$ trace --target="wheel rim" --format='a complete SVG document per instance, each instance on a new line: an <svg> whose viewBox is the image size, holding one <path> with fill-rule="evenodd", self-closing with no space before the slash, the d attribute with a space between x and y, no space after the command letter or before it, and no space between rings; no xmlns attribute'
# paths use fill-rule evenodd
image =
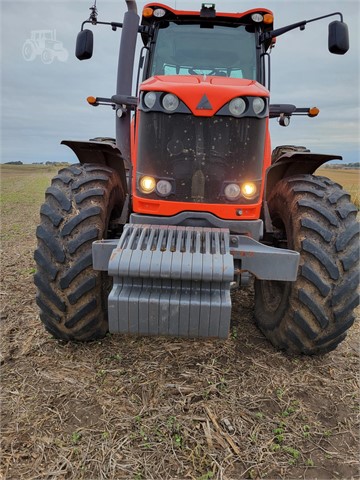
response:
<svg viewBox="0 0 360 480"><path fill-rule="evenodd" d="M33 49L31 45L29 44L25 44L23 48L23 56L25 60L30 61L33 57Z"/></svg>
<svg viewBox="0 0 360 480"><path fill-rule="evenodd" d="M287 282L271 281L261 282L261 287L263 298L266 303L268 308L271 312L271 313L275 313L278 309L283 301L284 297L287 293Z"/></svg>
<svg viewBox="0 0 360 480"><path fill-rule="evenodd" d="M52 63L53 59L53 53L49 50L44 50L42 54L42 60L44 64L48 64Z"/></svg>

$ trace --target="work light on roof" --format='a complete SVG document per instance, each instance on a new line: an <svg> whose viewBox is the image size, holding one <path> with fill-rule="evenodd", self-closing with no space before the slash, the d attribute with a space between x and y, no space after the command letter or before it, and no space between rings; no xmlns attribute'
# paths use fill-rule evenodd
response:
<svg viewBox="0 0 360 480"><path fill-rule="evenodd" d="M165 10L161 8L158 8L153 11L153 15L158 18L160 18L164 16L165 16L166 12Z"/></svg>
<svg viewBox="0 0 360 480"><path fill-rule="evenodd" d="M203 3L200 12L200 17L205 18L215 18L216 16L215 4L211 3Z"/></svg>
<svg viewBox="0 0 360 480"><path fill-rule="evenodd" d="M259 13L255 13L251 15L252 20L256 23L261 23L263 20L263 15Z"/></svg>

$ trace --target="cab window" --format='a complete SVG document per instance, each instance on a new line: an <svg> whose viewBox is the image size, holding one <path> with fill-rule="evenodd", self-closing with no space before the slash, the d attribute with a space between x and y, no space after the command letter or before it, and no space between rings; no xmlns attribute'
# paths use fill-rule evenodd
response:
<svg viewBox="0 0 360 480"><path fill-rule="evenodd" d="M214 25L213 28L203 28L198 24L177 24L173 22L168 22L158 29L156 45L153 52L149 75L210 75L237 78L256 79L256 53L255 36L253 32L249 32L247 27L243 25L235 26Z"/></svg>

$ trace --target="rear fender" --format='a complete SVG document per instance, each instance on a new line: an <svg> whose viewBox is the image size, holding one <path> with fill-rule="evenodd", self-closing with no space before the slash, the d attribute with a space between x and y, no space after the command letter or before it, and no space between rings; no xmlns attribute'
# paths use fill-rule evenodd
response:
<svg viewBox="0 0 360 480"><path fill-rule="evenodd" d="M342 160L342 156L335 155L319 154L308 152L295 152L287 152L277 158L275 162L267 169L265 186L264 199L267 200L273 188L275 187L276 183L282 179L300 174L312 174L323 164L331 160Z"/></svg>
<svg viewBox="0 0 360 480"><path fill-rule="evenodd" d="M129 191L127 183L127 177L123 158L119 149L113 143L102 141L81 141L63 140L61 143L72 149L81 164L90 163L105 165L113 169L118 172L125 192Z"/></svg>

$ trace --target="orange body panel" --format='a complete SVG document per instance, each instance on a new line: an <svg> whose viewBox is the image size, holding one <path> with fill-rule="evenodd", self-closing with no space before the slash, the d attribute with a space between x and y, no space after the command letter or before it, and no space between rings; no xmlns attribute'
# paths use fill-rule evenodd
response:
<svg viewBox="0 0 360 480"><path fill-rule="evenodd" d="M267 89L255 81L250 80L215 77L209 77L205 79L201 76L157 76L145 81L141 87L141 91L164 91L176 94L190 109L195 116L213 116L225 103L237 96L261 96L268 97L269 93ZM215 204L184 202L177 202L166 200L154 200L136 196L136 175L133 175L132 189L133 193L133 212L151 215L171 216L184 211L200 211L209 212L223 219L234 220L254 220L260 217L262 201L251 205L233 204ZM268 126L270 120L266 119L266 135L264 149L264 157L262 177L264 181L266 170L271 164L271 147ZM205 92L214 110L195 110ZM136 166L138 135L138 127L135 133L135 140L133 144L133 166L136 173ZM260 199L262 199L264 186L264 182L262 180ZM254 180L244 178L244 182ZM239 216L240 209L242 213Z"/></svg>
<svg viewBox="0 0 360 480"><path fill-rule="evenodd" d="M133 212L151 215L168 216L172 216L184 211L199 211L211 213L222 219L233 220L254 220L259 218L262 202L252 205L216 204L181 202L149 200L134 196L133 197ZM237 213L241 210L241 215Z"/></svg>
<svg viewBox="0 0 360 480"><path fill-rule="evenodd" d="M172 76L155 76L143 82L141 86L141 91L161 91L175 94L182 100L195 116L211 117L221 108L232 99L238 96L257 96L268 97L269 93L266 88L254 80L219 77L213 76L193 75L191 76L176 75ZM213 108L208 110L200 109L196 108L205 94Z"/></svg>
<svg viewBox="0 0 360 480"><path fill-rule="evenodd" d="M254 13L273 14L273 12L267 9L263 8L258 8L254 9L251 9L244 12L233 13L219 12L216 11L216 17L224 17L238 19ZM192 11L176 10L166 5L159 3L150 3L146 5L145 4L144 9L149 7L154 8L161 8L166 10L177 16L195 16L199 17L199 11Z"/></svg>

